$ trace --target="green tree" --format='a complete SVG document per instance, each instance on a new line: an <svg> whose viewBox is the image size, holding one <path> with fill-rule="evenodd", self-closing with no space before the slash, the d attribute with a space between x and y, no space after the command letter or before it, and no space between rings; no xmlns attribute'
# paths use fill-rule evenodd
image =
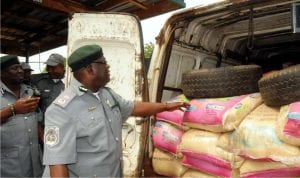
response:
<svg viewBox="0 0 300 178"><path fill-rule="evenodd" d="M151 58L154 47L154 45L151 41L150 43L148 43L144 45L144 56L146 60L150 60Z"/></svg>
<svg viewBox="0 0 300 178"><path fill-rule="evenodd" d="M145 62L144 60L146 71L147 73L148 71L151 59L152 53L153 53L154 45L151 41L150 43L148 43L144 45L144 56Z"/></svg>

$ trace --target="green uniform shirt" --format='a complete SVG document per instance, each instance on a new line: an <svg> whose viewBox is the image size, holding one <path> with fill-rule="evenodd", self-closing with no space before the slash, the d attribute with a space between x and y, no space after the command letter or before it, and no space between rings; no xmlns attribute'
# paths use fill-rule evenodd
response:
<svg viewBox="0 0 300 178"><path fill-rule="evenodd" d="M129 117L133 110L134 105L132 101L125 100L114 92L109 92L107 88L101 88L98 93L99 99L90 91L81 89L79 82L64 91L50 106L46 112L45 116L45 138L44 165L64 164L68 164L69 175L73 177L118 177L122 176L122 123ZM45 171L44 176L49 176Z"/></svg>
<svg viewBox="0 0 300 178"><path fill-rule="evenodd" d="M42 117L42 113L32 112L30 113L22 114L18 114L9 118L5 123L1 124L1 177L41 177L43 172L42 159L42 153L39 146L38 141L38 122ZM16 103L17 98L13 92L4 85L1 80L0 93L1 109L6 107L10 104ZM22 98L32 96L33 92L30 86L21 83L21 87L20 96Z"/></svg>
<svg viewBox="0 0 300 178"><path fill-rule="evenodd" d="M39 106L44 114L46 110L51 103L61 94L65 87L64 83L60 80L59 81L55 83L50 77L48 74L44 75L37 81L33 81L33 83L38 89L41 93L41 97L39 105Z"/></svg>

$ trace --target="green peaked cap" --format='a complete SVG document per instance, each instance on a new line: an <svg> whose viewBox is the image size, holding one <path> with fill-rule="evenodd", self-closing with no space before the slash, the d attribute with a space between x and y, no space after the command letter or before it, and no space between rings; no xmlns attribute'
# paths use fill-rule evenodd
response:
<svg viewBox="0 0 300 178"><path fill-rule="evenodd" d="M0 63L1 69L4 69L12 65L16 64L20 64L18 57L13 55L5 55L7 56L2 56L0 59Z"/></svg>
<svg viewBox="0 0 300 178"><path fill-rule="evenodd" d="M77 49L69 56L68 60L68 64L71 68L73 72L84 67L85 67L94 61L102 57L103 56L103 52L101 47L98 45L86 45Z"/></svg>

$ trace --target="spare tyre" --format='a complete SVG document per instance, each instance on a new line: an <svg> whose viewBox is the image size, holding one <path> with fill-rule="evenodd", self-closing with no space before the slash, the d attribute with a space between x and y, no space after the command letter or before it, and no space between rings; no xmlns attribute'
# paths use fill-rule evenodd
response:
<svg viewBox="0 0 300 178"><path fill-rule="evenodd" d="M190 98L210 98L225 97L236 96L246 94L254 93L259 91L258 86L258 81L262 76L262 71L260 66L256 65L242 65L238 66L233 66L225 67L210 69L205 69L193 70L183 73L182 78L182 82L181 87L185 95Z"/></svg>
<svg viewBox="0 0 300 178"><path fill-rule="evenodd" d="M300 101L300 64L298 64L279 71L263 77L258 83L259 85L259 89L263 99L266 105L271 106L280 106L284 105L289 104L296 101Z"/></svg>

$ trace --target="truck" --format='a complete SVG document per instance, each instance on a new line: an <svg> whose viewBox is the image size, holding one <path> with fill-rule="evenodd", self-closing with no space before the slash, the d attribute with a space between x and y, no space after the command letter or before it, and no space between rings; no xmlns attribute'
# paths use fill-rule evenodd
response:
<svg viewBox="0 0 300 178"><path fill-rule="evenodd" d="M189 77L184 77L187 72L194 70L205 70L204 74L198 74L193 78L204 78L203 83L211 84L215 78L221 84L215 87L208 85L204 88L209 91L202 97L223 97L212 90L217 89L225 95L239 95L260 90L257 81L251 84L254 88L242 90L238 87L245 85L245 79L236 77L248 69L247 67L227 75L225 73L217 74L212 71L226 67L254 65L259 66L263 74L283 70L288 65L296 66L294 70L289 72L280 82L295 76L291 82L295 84L291 87L272 88L273 85L267 87L264 91L270 101L274 103L274 94L268 95L272 90L280 91L279 104L282 105L300 100L300 71L299 67L300 59L300 10L299 1L293 0L227 0L204 6L198 6L182 10L174 14L167 20L156 39L156 43L152 56L148 73L146 74L144 61L142 31L139 19L135 15L115 13L76 13L69 19L68 48L68 56L77 48L86 44L98 44L103 48L104 54L111 70L111 81L108 85L126 99L141 101L160 102L168 101L175 96L188 92L193 85L193 81L186 85L186 80L193 80ZM124 177L162 176L153 171L151 160L153 153L153 145L151 139L151 131L155 120L155 116L148 118L129 118L123 125L123 149ZM236 80L235 89L231 91L224 81ZM67 67L67 86L71 84L73 79L71 71ZM277 80L271 78L266 82L276 84ZM256 80L262 76L256 75ZM288 98L285 103L284 98Z"/></svg>

